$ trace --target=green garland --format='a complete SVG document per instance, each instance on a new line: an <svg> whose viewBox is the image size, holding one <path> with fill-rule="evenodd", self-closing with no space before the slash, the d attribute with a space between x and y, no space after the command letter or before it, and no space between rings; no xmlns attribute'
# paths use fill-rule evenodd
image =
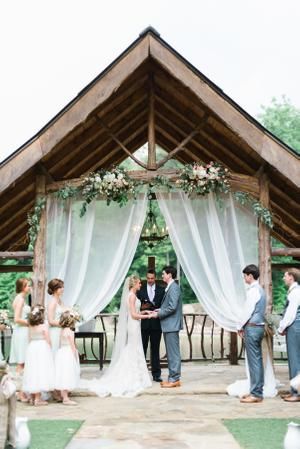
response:
<svg viewBox="0 0 300 449"><path fill-rule="evenodd" d="M36 202L32 212L28 214L28 218L27 221L29 225L28 235L29 239L29 243L28 248L29 251L33 251L38 233L40 229L40 222L42 211L44 210L46 203L46 198L44 197L39 197Z"/></svg>
<svg viewBox="0 0 300 449"><path fill-rule="evenodd" d="M234 197L239 203L243 205L247 205L251 207L255 215L265 224L272 229L273 225L273 218L271 213L270 210L262 206L262 204L254 197L248 193L239 191L237 192L233 192Z"/></svg>
<svg viewBox="0 0 300 449"><path fill-rule="evenodd" d="M105 197L108 205L113 201L118 203L121 207L127 204L128 200L132 198L136 199L143 183L130 178L125 170L115 166L111 171L102 170L94 172L83 178L80 186L75 188L69 185L67 185L56 192L55 196L64 201L75 196L79 195L84 199L80 211L81 218L85 215L88 205L94 200L99 197ZM179 178L176 182L172 182L166 176L158 176L150 181L150 189L163 187L169 191L178 188L182 190L190 197L193 195L199 195L204 196L211 192L220 193L228 193L230 190L230 175L228 170L219 163L213 162L206 164L200 162L187 165L181 170ZM248 193L240 192L233 192L234 199L243 205L249 205L257 217L271 229L273 226L272 214L268 209L262 206L260 202ZM40 217L46 203L45 198L40 198L36 203L32 213L28 215L29 234L29 250L33 250L39 229Z"/></svg>

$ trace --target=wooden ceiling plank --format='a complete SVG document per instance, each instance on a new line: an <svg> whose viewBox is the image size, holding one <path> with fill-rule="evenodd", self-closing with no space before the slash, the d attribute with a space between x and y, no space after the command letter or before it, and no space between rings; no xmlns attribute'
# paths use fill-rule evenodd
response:
<svg viewBox="0 0 300 449"><path fill-rule="evenodd" d="M87 164L89 160L93 160L96 154L99 154L99 152L104 151L106 146L110 144L112 139L108 138L106 140L99 145L99 144L93 148L93 150L84 157L81 157L79 160L80 164L85 165ZM147 111L144 110L139 116L135 116L132 120L126 123L123 127L124 128L119 129L118 134L122 134L123 133L129 128L133 125L138 123L138 121L145 117L145 124L146 122L146 115ZM74 172L78 170L78 163L76 166L76 161L74 159L73 163L75 164L70 170L64 172L64 177L72 177ZM129 140L125 139L124 142L130 142L130 138ZM137 132L139 132L140 128L138 128Z"/></svg>
<svg viewBox="0 0 300 449"><path fill-rule="evenodd" d="M78 143L73 147L67 147L63 156L57 159L56 162L51 165L50 171L54 173L74 158L78 153L83 152L91 146L93 142L99 139L100 136L107 136L105 130L101 127L99 127L98 117L96 115L94 120L97 120L92 130L88 130L87 132L82 135L82 138L78 139ZM111 120L110 126L114 126L125 117L136 109L140 107L146 99L146 93L131 104L123 111L116 115L112 121Z"/></svg>

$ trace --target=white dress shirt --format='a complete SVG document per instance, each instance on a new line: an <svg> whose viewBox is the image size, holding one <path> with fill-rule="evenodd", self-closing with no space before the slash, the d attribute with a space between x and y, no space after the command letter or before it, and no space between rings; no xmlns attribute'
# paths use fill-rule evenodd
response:
<svg viewBox="0 0 300 449"><path fill-rule="evenodd" d="M246 300L243 313L241 317L241 320L238 326L237 325L237 330L241 330L243 327L248 321L253 313L255 309L256 304L259 300L261 296L261 293L259 287L259 281L255 281L250 284L247 284L246 289ZM263 325L265 323L258 323Z"/></svg>
<svg viewBox="0 0 300 449"><path fill-rule="evenodd" d="M147 284L147 289L148 297L151 303L154 303L155 291L155 284L151 285Z"/></svg>
<svg viewBox="0 0 300 449"><path fill-rule="evenodd" d="M168 284L165 290L165 292L167 292L173 282L175 282L173 278Z"/></svg>
<svg viewBox="0 0 300 449"><path fill-rule="evenodd" d="M289 288L287 296L289 303L282 320L280 321L278 331L279 333L283 333L285 329L293 323L296 317L298 307L300 306L300 289L297 282L294 282Z"/></svg>

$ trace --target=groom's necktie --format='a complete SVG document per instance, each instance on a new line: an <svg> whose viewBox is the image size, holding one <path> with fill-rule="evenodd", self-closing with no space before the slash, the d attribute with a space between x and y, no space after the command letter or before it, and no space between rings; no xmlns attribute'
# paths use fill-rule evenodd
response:
<svg viewBox="0 0 300 449"><path fill-rule="evenodd" d="M153 286L149 286L148 293L149 300L153 303L154 302L154 298L155 294L153 288Z"/></svg>

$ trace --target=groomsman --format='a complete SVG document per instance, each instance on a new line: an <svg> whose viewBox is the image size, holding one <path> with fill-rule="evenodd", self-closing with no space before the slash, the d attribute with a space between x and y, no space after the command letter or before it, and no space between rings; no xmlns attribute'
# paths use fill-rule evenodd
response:
<svg viewBox="0 0 300 449"><path fill-rule="evenodd" d="M150 355L152 376L154 381L161 382L160 349L161 333L162 335L160 320L154 319L141 320L141 330L144 353L146 357L149 341L150 339L150 348L151 350ZM163 297L165 293L165 289L156 283L156 274L155 270L149 269L147 273L147 283L137 292L137 296L141 301L141 310L148 310L153 311L160 308Z"/></svg>
<svg viewBox="0 0 300 449"><path fill-rule="evenodd" d="M266 297L263 288L258 284L259 270L256 265L250 264L243 269L244 280L247 285L246 300L244 311L238 330L238 334L244 338L250 376L250 394L242 398L239 402L246 403L260 403L263 399L264 371L263 367L262 346L262 340L264 336L264 318L266 306Z"/></svg>
<svg viewBox="0 0 300 449"><path fill-rule="evenodd" d="M278 332L281 335L286 335L287 350L289 371L289 378L290 380L300 373L300 284L299 286L300 278L300 271L294 268L284 273L283 279L288 289L286 306L283 318L280 322ZM295 388L291 387L290 394L282 398L288 402L300 402L300 393Z"/></svg>
<svg viewBox="0 0 300 449"><path fill-rule="evenodd" d="M175 281L177 273L176 268L171 266L165 266L162 272L162 279L167 285L160 309L152 314L160 319L161 326L163 333L166 348L169 372L168 381L164 382L161 382L161 387L164 388L180 387L181 367L181 361L179 335L179 331L183 328L182 305L181 290Z"/></svg>

